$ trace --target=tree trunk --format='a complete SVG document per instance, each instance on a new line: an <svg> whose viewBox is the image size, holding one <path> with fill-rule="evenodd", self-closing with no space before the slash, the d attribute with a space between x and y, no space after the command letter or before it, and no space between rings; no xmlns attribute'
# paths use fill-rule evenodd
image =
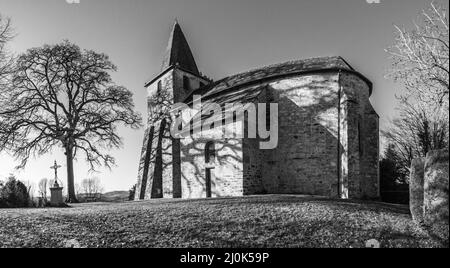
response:
<svg viewBox="0 0 450 268"><path fill-rule="evenodd" d="M66 150L65 155L66 153L67 173L67 180L68 194L66 202L69 203L78 203L78 201L75 193L74 178L73 154L73 145L71 141L70 140L66 146Z"/></svg>

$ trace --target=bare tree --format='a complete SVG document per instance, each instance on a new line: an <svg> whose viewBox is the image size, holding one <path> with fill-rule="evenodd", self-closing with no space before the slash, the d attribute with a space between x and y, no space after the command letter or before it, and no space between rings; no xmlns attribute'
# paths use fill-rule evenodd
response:
<svg viewBox="0 0 450 268"><path fill-rule="evenodd" d="M22 183L26 186L28 195L32 201L34 199L35 191L35 183L33 183L29 181Z"/></svg>
<svg viewBox="0 0 450 268"><path fill-rule="evenodd" d="M13 57L10 52L7 48L7 43L12 40L13 36L13 32L10 19L2 17L0 13L0 97L2 96L1 91L8 85L9 81L9 77L13 69Z"/></svg>
<svg viewBox="0 0 450 268"><path fill-rule="evenodd" d="M17 59L17 68L13 76L13 87L6 91L6 97L0 101L0 150L10 151L21 162L18 168L25 167L30 157L42 155L49 152L56 146L61 146L64 150L66 155L67 169L68 202L77 202L74 184L74 169L73 162L79 152L84 155L92 170L103 165L109 168L116 163L112 155L102 152L122 146L122 140L116 131L119 124L136 129L141 126L141 116L134 111L134 106L131 92L124 87L115 85L112 80L110 73L117 70L116 66L110 61L107 55L88 50L82 50L74 44L67 41L60 44L31 49Z"/></svg>
<svg viewBox="0 0 450 268"><path fill-rule="evenodd" d="M103 189L100 179L96 177L92 178L88 178L83 180L81 184L84 194L86 194L88 198L96 197L97 195L102 193Z"/></svg>
<svg viewBox="0 0 450 268"><path fill-rule="evenodd" d="M442 149L448 147L449 141L448 109L449 91L449 32L447 12L442 5L432 3L428 9L422 11L419 17L419 22L415 23L415 28L411 30L395 26L397 33L394 46L387 49L393 63L393 67L390 75L396 80L402 82L407 90L397 97L400 104L398 108L399 115L383 133L389 143L393 145L399 157L403 172L407 174L413 159L419 157L424 157L431 150Z"/></svg>
<svg viewBox="0 0 450 268"><path fill-rule="evenodd" d="M75 193L78 198L79 196L82 192L82 188L80 184L79 183L75 183Z"/></svg>
<svg viewBox="0 0 450 268"><path fill-rule="evenodd" d="M39 195L43 200L47 200L48 186L48 179L46 178L44 178L40 180L38 184L38 191Z"/></svg>
<svg viewBox="0 0 450 268"><path fill-rule="evenodd" d="M446 10L443 6L432 2L428 10L422 10L417 23L414 23L415 28L412 30L408 30L403 27L395 26L397 33L394 45L387 50L393 62L393 67L390 75L395 79L403 82L408 90L408 97L412 96L420 101L435 104L443 105L448 107L449 91L449 23Z"/></svg>

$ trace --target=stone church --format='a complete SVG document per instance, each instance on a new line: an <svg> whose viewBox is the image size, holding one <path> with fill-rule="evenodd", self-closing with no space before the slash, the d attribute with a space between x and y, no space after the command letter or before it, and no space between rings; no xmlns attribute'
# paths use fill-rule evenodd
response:
<svg viewBox="0 0 450 268"><path fill-rule="evenodd" d="M293 194L316 195L337 198L375 199L379 197L379 117L369 101L373 89L372 84L367 78L353 68L341 57L325 57L291 61L264 67L227 77L218 81L213 81L199 72L191 50L179 24L175 22L160 73L146 83L148 110L148 121L140 160L135 200L142 200L157 198L196 198L225 197L268 194ZM175 138L170 135L170 120L167 115L167 107L174 103L185 103L191 106L194 95L201 96L204 103L274 103L278 104L278 142L276 148L260 150L260 140L247 137L231 138L220 134L227 125L212 129L210 135L189 135L183 138Z"/></svg>

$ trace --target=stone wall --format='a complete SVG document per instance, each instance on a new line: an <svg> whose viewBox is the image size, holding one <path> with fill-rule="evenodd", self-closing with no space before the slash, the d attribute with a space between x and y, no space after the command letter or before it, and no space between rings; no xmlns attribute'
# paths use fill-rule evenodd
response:
<svg viewBox="0 0 450 268"><path fill-rule="evenodd" d="M342 177L348 181L348 198L378 199L380 195L379 188L379 118L372 106L369 100L370 89L366 82L357 76L352 74L342 73L340 80L343 91L341 95L341 109L345 112L341 119L345 121L341 123L341 142L344 146L344 152L346 161L343 161L343 166L347 165L347 174L343 173Z"/></svg>
<svg viewBox="0 0 450 268"><path fill-rule="evenodd" d="M243 141L243 171L244 169L243 178L243 191L244 195L248 195L265 194L269 193L263 182L263 167L266 163L266 153L259 149L259 142L257 139L253 139L245 138Z"/></svg>
<svg viewBox="0 0 450 268"><path fill-rule="evenodd" d="M413 220L421 225L423 223L424 201L424 176L425 162L425 158L418 158L413 160L411 165L410 182L409 187L410 185L410 209L412 216Z"/></svg>
<svg viewBox="0 0 450 268"><path fill-rule="evenodd" d="M415 221L428 232L431 236L444 244L448 247L449 241L449 153L448 149L429 152L425 158L419 158L412 161L410 181L410 207L412 216Z"/></svg>
<svg viewBox="0 0 450 268"><path fill-rule="evenodd" d="M150 156L147 152L151 150L149 141L150 137L150 132L154 130L150 126L145 129L144 134L144 138L143 145L141 150L141 154L138 171L138 177L136 187L135 195L134 199L137 200L145 199L145 188L147 184L148 169L150 158L149 160ZM143 185L145 185L143 190ZM143 175L146 174L145 176Z"/></svg>
<svg viewBox="0 0 450 268"><path fill-rule="evenodd" d="M425 163L424 186L424 222L432 235L437 237L445 243L448 248L449 238L449 153L448 148L444 150L434 151L428 153Z"/></svg>
<svg viewBox="0 0 450 268"><path fill-rule="evenodd" d="M279 104L279 143L277 148L267 153L268 157L264 166L263 178L267 193L284 193L311 194L329 196L337 196L337 163L338 129L337 125L338 117L337 113L338 103L338 74L317 74L284 79L270 83L268 89Z"/></svg>
<svg viewBox="0 0 450 268"><path fill-rule="evenodd" d="M212 178L211 185L212 197L217 197L240 196L244 195L243 182L243 157L242 140L238 139L223 139L223 132L224 128L217 128L204 133L202 137L198 136L189 137L181 140L181 144L182 198L206 198L206 170L211 168ZM207 142L214 142L216 154L215 162L210 163L206 163L205 152Z"/></svg>

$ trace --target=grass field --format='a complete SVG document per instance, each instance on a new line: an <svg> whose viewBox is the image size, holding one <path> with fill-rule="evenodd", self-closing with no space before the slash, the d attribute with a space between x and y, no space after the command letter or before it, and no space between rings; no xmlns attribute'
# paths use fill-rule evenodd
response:
<svg viewBox="0 0 450 268"><path fill-rule="evenodd" d="M66 246L97 247L297 247L364 247L367 240L376 239L380 241L382 247L439 247L416 227L412 221L407 207L379 203L333 200L316 197L294 196L256 196L254 197L214 199L204 200L162 200L122 203L103 203L75 205L71 208L59 209L12 209L0 210L0 247L62 247Z"/></svg>

